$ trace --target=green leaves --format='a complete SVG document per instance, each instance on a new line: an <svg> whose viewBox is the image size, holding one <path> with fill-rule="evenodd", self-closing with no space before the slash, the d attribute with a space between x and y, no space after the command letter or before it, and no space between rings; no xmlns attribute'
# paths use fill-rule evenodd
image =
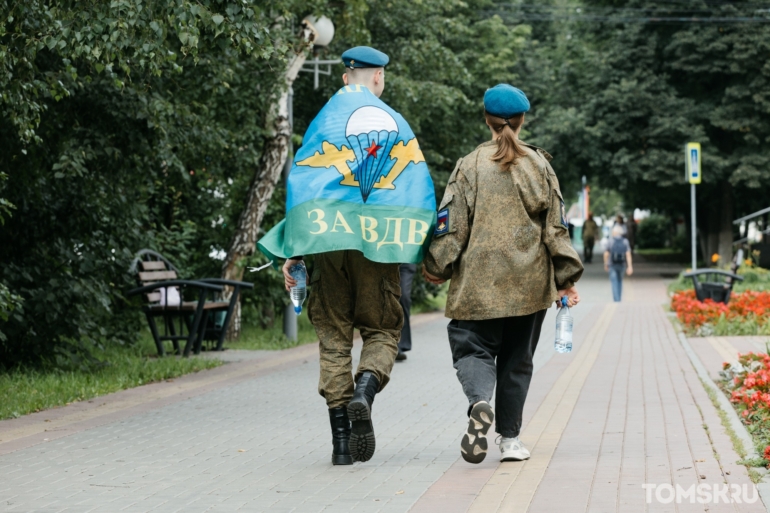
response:
<svg viewBox="0 0 770 513"><path fill-rule="evenodd" d="M586 174L590 182L621 191L627 207L655 208L675 216L689 212L689 199L682 177L682 144L693 140L703 144L705 183L698 188L702 211L720 208L721 189L730 181L743 201L738 208L750 211L766 206L760 190L770 182L770 92L770 71L765 64L770 53L770 28L766 24L656 23L606 23L579 21L552 21L535 23L532 44L527 49L519 80L534 105L525 126L531 141L546 148L555 156L553 163L568 197L578 190L580 177ZM582 6L599 8L608 16L621 7L635 12L662 8L659 2L584 0ZM681 7L719 15L719 11L750 9L750 3L734 2L719 5L697 1Z"/></svg>
<svg viewBox="0 0 770 513"><path fill-rule="evenodd" d="M191 64L197 63L202 46L213 44L215 39L227 33L225 41L249 58L282 62L293 48L284 41L292 36L289 28L276 23L280 14L296 7L290 0L269 0L257 11L243 6L241 1L210 0L200 2L165 0L146 5L140 0L117 0L107 3L72 4L63 0L43 3L31 2L23 3L0 0L0 11L9 13L0 29L16 35L0 44L0 91L12 91L12 97L3 97L0 103L0 116L16 125L18 136L25 142L35 141L40 111L44 109L45 89L41 87L41 76L57 77L66 71L55 63L65 60L90 63L99 74L116 68L123 76L112 76L113 82L120 89L128 81L179 73L182 65L174 62L178 53L191 57ZM264 37L264 31L274 24L279 28L269 39Z"/></svg>
<svg viewBox="0 0 770 513"><path fill-rule="evenodd" d="M7 366L18 362L39 363L59 347L60 355L76 345L87 353L106 343L132 343L140 326L138 304L127 302L123 293L134 285L127 271L135 251L147 247L162 251L189 276L218 276L221 264L208 254L227 246L260 154L263 134L262 120L280 86L286 55L294 49L290 23L277 25L275 18L327 3L269 0L255 9L234 0L165 0L149 3L133 0L96 3L0 1L0 131L0 169L11 169L11 179L0 185L0 311L0 360ZM278 288L268 301L285 296ZM268 39L262 29L274 25Z"/></svg>

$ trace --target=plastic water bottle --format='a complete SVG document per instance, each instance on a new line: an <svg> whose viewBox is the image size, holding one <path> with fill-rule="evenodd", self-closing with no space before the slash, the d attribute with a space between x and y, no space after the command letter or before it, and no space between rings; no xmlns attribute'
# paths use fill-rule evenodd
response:
<svg viewBox="0 0 770 513"><path fill-rule="evenodd" d="M289 272L292 277L296 282L296 285L290 289L290 298L293 305L296 315L300 315L302 311L302 306L307 295L306 281L307 277L307 272L306 267L303 261L300 262L290 267Z"/></svg>
<svg viewBox="0 0 770 513"><path fill-rule="evenodd" d="M560 308L556 318L556 332L554 348L556 352L563 353L567 353L571 352L572 348L573 317L572 317L568 303L567 297L563 296L561 300L562 307Z"/></svg>

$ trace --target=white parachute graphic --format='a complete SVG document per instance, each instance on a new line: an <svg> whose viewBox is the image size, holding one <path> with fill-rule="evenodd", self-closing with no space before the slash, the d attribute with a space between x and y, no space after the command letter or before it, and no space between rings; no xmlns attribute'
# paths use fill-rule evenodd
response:
<svg viewBox="0 0 770 513"><path fill-rule="evenodd" d="M387 175L396 162L388 156L398 136L398 128L395 119L383 109L373 106L366 106L358 109L350 116L346 129L346 137L355 154L356 160L350 167L359 185L363 201L366 202L376 182L383 176Z"/></svg>

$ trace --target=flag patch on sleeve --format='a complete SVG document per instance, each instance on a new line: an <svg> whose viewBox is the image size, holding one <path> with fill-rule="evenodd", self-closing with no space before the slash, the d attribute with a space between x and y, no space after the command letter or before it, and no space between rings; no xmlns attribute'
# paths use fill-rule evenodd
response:
<svg viewBox="0 0 770 513"><path fill-rule="evenodd" d="M566 217L565 206L563 201L561 201L561 222L564 226L568 228L568 223L566 219Z"/></svg>
<svg viewBox="0 0 770 513"><path fill-rule="evenodd" d="M437 222L436 227L434 233L436 235L440 235L448 233L449 229L449 214L448 207L438 212L437 217Z"/></svg>

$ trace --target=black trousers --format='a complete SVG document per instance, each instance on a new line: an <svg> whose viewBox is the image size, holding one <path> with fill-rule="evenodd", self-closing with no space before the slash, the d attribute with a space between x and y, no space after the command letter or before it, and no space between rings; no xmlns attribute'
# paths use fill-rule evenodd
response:
<svg viewBox="0 0 770 513"><path fill-rule="evenodd" d="M476 321L451 320L448 326L449 340L457 376L469 401L470 406L480 401L490 402L496 385L497 391L495 404L496 418L496 431L504 437L517 437L521 430L523 409L533 372L533 359L546 309L529 315Z"/></svg>
<svg viewBox="0 0 770 513"><path fill-rule="evenodd" d="M400 352L406 352L411 350L412 346L412 342L410 322L411 296L412 285L415 273L417 268L416 264L400 264L399 268L400 272L400 280L401 292L400 303L404 312L404 322L398 347Z"/></svg>

